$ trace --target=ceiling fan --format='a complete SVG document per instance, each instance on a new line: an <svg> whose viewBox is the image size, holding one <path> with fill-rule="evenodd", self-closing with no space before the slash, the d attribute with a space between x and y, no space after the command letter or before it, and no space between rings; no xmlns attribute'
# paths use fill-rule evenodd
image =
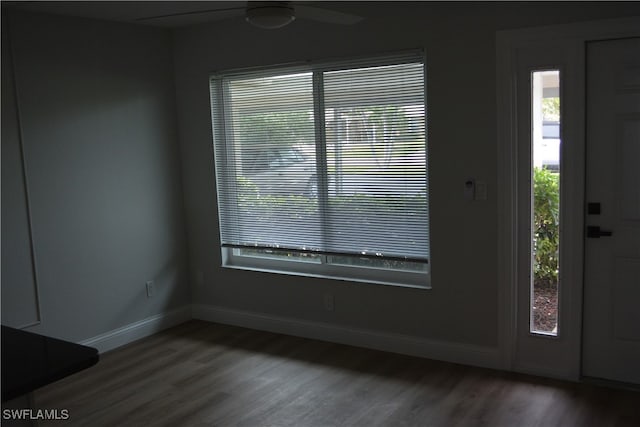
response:
<svg viewBox="0 0 640 427"><path fill-rule="evenodd" d="M208 15L206 20L220 20L233 18L244 15L247 22L257 27L265 29L275 29L284 27L297 19L304 19L327 23L343 25L352 25L359 22L364 18L355 15L307 5L302 3L290 1L248 1L245 6L214 9L198 10L164 15L139 18L138 21L154 21L181 16Z"/></svg>

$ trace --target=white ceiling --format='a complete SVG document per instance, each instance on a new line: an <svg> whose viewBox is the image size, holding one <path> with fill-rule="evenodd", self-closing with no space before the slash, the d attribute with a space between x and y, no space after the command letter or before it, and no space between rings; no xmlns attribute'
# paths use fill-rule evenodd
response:
<svg viewBox="0 0 640 427"><path fill-rule="evenodd" d="M2 5L26 11L73 16L104 20L174 28L201 23L221 20L236 17L242 19L247 1L2 1ZM309 4L335 10L340 8L340 2L332 2L328 5L321 2L303 2Z"/></svg>

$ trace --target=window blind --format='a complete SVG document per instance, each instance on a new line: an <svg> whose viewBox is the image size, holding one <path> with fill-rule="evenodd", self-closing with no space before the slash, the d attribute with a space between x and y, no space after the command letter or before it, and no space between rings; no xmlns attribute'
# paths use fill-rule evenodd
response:
<svg viewBox="0 0 640 427"><path fill-rule="evenodd" d="M412 55L308 65L303 67L225 73L211 77L212 116L221 243L228 247L273 249L352 257L429 262L428 179L425 122L425 86L424 65L421 55Z"/></svg>

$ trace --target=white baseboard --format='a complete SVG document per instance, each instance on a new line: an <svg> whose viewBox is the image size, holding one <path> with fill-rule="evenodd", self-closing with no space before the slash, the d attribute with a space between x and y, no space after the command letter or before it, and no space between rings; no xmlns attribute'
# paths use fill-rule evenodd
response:
<svg viewBox="0 0 640 427"><path fill-rule="evenodd" d="M97 348L100 353L114 349L192 319L196 319L307 338L403 354L461 364L498 369L502 369L499 349L497 348L430 340L417 337L341 326L320 322L315 322L206 305L195 304L159 314L85 340L81 344Z"/></svg>
<svg viewBox="0 0 640 427"><path fill-rule="evenodd" d="M497 369L502 369L501 354L498 347L486 347L464 344L429 340L417 337L362 329L351 328L320 322L314 322L206 305L194 304L192 308L192 318L213 322L326 341L432 359L461 364Z"/></svg>
<svg viewBox="0 0 640 427"><path fill-rule="evenodd" d="M156 315L108 332L99 335L80 342L80 344L97 348L100 354L137 340L151 335L165 329L187 321L192 318L191 311L191 306L186 306Z"/></svg>

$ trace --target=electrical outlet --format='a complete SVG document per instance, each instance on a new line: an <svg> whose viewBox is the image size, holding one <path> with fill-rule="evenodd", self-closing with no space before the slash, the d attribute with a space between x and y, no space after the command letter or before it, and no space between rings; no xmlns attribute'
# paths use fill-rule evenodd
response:
<svg viewBox="0 0 640 427"><path fill-rule="evenodd" d="M154 281L151 280L146 282L146 289L147 297L151 297L153 296L155 292L155 288Z"/></svg>
<svg viewBox="0 0 640 427"><path fill-rule="evenodd" d="M325 294L324 297L324 307L326 311L334 311L334 296L331 294Z"/></svg>

